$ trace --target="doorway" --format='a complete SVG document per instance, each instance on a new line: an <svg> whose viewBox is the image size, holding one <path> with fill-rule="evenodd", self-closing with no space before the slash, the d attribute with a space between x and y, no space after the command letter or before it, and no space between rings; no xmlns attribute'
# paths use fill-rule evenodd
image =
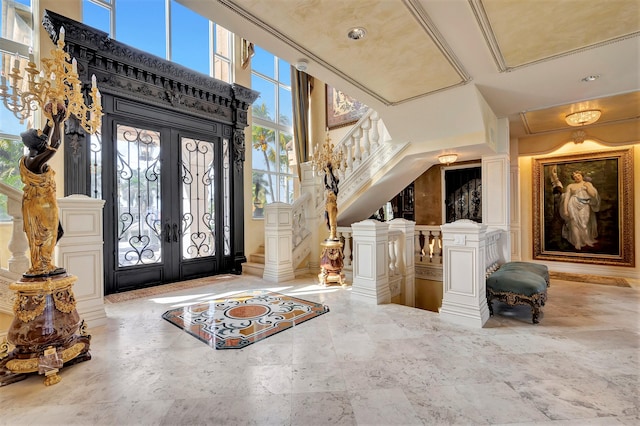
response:
<svg viewBox="0 0 640 426"><path fill-rule="evenodd" d="M212 275L224 272L225 259L231 256L231 194L230 139L223 136L225 125L217 124L204 131L201 121L177 115L171 118L171 126L159 119L153 108L138 108L137 117L117 113L131 101L108 97L104 100L105 112L101 136L102 144L102 185L105 201L105 293L112 293L126 291L171 282Z"/></svg>

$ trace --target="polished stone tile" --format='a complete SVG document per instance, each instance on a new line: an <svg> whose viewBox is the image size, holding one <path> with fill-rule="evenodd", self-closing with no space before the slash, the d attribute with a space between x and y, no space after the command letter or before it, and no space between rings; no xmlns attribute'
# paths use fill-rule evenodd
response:
<svg viewBox="0 0 640 426"><path fill-rule="evenodd" d="M62 382L47 388L38 374L0 389L0 424L14 425L33 424L136 425L140 424L303 425L485 425L639 425L640 353L640 287L624 288L554 281L540 325L530 324L530 309L501 309L482 329L464 327L441 320L437 313L390 304L377 305L351 299L351 289L336 286L321 289L313 276L275 285L249 276L192 289L107 305L107 325L91 330L93 359L61 370ZM261 288L328 305L331 311L242 349L217 351L160 318L165 311L189 303L199 303L226 295Z"/></svg>

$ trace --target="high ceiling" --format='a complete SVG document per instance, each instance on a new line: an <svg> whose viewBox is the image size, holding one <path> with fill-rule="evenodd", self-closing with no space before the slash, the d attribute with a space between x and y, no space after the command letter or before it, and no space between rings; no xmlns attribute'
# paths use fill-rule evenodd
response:
<svg viewBox="0 0 640 426"><path fill-rule="evenodd" d="M293 64L303 59L309 62L308 73L342 90L384 114L402 116L404 111L415 110L441 99L438 95L465 85L474 84L497 116L509 118L512 137L565 129L564 115L586 107L596 107L602 111L601 123L640 118L640 0L583 1L569 0L241 0L178 0L183 4ZM365 28L366 36L359 40L348 39L347 32L354 27ZM582 81L589 76L596 76L595 81Z"/></svg>

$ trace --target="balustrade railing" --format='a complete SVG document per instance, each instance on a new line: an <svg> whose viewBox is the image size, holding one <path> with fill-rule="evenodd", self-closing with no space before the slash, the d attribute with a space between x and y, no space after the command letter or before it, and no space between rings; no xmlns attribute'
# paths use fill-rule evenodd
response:
<svg viewBox="0 0 640 426"><path fill-rule="evenodd" d="M416 264L424 264L441 265L443 252L442 249L442 234L439 226L416 225L415 230Z"/></svg>
<svg viewBox="0 0 640 426"><path fill-rule="evenodd" d="M400 230L394 229L390 229L388 235L389 264L388 268L390 297L393 298L400 295L402 291L402 273L399 262L401 260L402 254L400 247L400 242L403 234Z"/></svg>
<svg viewBox="0 0 640 426"><path fill-rule="evenodd" d="M13 275L19 275L25 272L29 266L29 260L26 253L28 249L28 242L25 234L23 230L22 201L22 191L16 189L3 183L0 183L0 193L4 194L7 198L7 212L12 218L12 231L8 246L10 256L7 262L7 268L3 270Z"/></svg>
<svg viewBox="0 0 640 426"><path fill-rule="evenodd" d="M353 233L351 227L338 227L337 230L338 236L343 244L343 273L345 274L345 278L349 283L352 279L353 275Z"/></svg>
<svg viewBox="0 0 640 426"><path fill-rule="evenodd" d="M7 214L12 217L11 226L11 236L7 247L10 255L7 261L7 267L0 267L0 312L8 314L13 314L12 308L14 293L9 290L9 284L17 280L29 267L29 259L27 255L28 243L26 236L23 230L22 201L22 191L16 189L3 183L0 183L0 192L7 197Z"/></svg>

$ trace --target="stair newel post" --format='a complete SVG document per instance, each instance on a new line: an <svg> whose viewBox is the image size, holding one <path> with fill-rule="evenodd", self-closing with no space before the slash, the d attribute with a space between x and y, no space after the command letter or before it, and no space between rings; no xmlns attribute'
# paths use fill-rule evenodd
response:
<svg viewBox="0 0 640 426"><path fill-rule="evenodd" d="M371 142L371 150L375 150L379 145L380 132L379 131L379 119L380 121L379 114L375 111L370 115L371 125L371 136L370 134Z"/></svg>

